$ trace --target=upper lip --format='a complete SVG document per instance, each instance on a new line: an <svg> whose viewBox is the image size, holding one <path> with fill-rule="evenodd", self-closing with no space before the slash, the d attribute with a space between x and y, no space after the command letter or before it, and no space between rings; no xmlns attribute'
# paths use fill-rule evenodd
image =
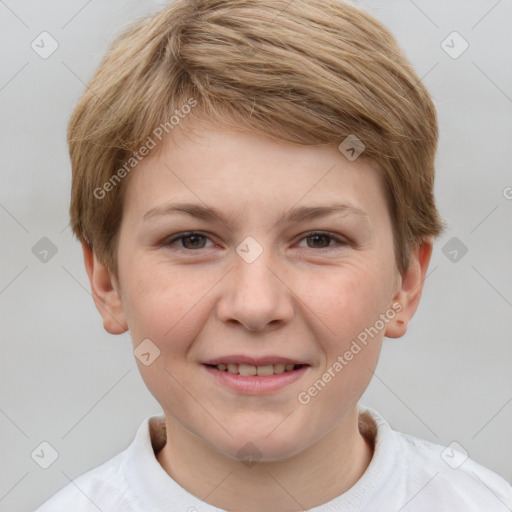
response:
<svg viewBox="0 0 512 512"><path fill-rule="evenodd" d="M255 366L260 366L280 364L297 364L308 365L308 363L299 360L275 355L271 355L260 357L253 357L245 355L227 355L205 361L202 363L207 365L230 364L243 364Z"/></svg>

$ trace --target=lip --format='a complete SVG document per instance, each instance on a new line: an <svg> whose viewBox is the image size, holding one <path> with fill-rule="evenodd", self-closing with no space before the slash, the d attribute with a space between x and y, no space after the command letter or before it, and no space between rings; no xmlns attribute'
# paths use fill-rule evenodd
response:
<svg viewBox="0 0 512 512"><path fill-rule="evenodd" d="M301 366L300 368L279 374L274 374L266 376L244 376L225 371L221 371L211 366L207 366L207 364L222 364L220 363L206 363L201 365L216 381L229 388L239 393L252 395L267 394L278 391L290 385L300 379L309 370L310 366L308 365ZM245 363L240 359L236 359L242 364L251 364ZM292 364L293 360L287 360L289 363L284 364ZM276 362L285 362L283 360ZM225 358L222 362L226 362Z"/></svg>
<svg viewBox="0 0 512 512"><path fill-rule="evenodd" d="M227 355L202 362L205 365L232 364L243 364L255 366L262 366L274 364L284 364L309 365L307 362L296 359L292 359L275 355L271 355L260 357L255 357L244 355Z"/></svg>

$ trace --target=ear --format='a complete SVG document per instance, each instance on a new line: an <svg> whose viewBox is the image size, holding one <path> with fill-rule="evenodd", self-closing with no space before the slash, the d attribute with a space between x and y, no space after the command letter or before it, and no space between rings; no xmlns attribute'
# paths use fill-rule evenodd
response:
<svg viewBox="0 0 512 512"><path fill-rule="evenodd" d="M117 280L110 272L96 257L91 246L82 241L82 246L84 257L84 262L90 283L92 295L95 304L103 319L103 325L105 330L112 334L122 334L128 330L125 313Z"/></svg>
<svg viewBox="0 0 512 512"><path fill-rule="evenodd" d="M399 276L396 294L392 303L400 303L402 309L394 308L397 314L388 324L384 335L390 338L398 338L402 336L406 333L408 323L416 312L422 293L425 278L432 252L432 241L425 241L411 249L410 262L408 267L404 274Z"/></svg>

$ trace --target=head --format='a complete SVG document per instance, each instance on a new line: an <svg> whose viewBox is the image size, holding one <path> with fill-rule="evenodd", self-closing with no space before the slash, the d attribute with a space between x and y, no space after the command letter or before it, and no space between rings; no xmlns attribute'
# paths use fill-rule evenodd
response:
<svg viewBox="0 0 512 512"><path fill-rule="evenodd" d="M434 161L438 134L435 108L427 92L390 33L371 16L341 1L310 0L291 2L236 0L222 3L178 0L157 14L138 21L116 39L72 115L68 135L73 172L71 228L82 243L93 296L107 330L114 334L130 331L135 348L147 339L156 358L149 366L138 361L143 378L171 420L213 448L233 457L246 442L257 444L267 459L278 459L302 452L333 430L354 407L367 386L378 359L383 336L402 337L418 305L434 237L442 230L433 195ZM294 382L282 389L263 393L239 392L219 383L206 364L243 355L263 363L270 356L287 358L304 365ZM343 205L327 216L319 213L334 204ZM309 392L310 387L321 379L325 386ZM177 239L193 230L197 236Z"/></svg>

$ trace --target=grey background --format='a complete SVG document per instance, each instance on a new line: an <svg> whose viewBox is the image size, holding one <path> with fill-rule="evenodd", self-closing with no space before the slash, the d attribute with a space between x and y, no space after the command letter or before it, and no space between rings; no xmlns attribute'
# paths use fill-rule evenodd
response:
<svg viewBox="0 0 512 512"><path fill-rule="evenodd" d="M143 418L161 411L139 376L127 333L116 337L105 333L91 297L79 245L72 237L68 224L70 171L64 132L69 114L114 36L127 21L159 8L164 2L126 0L16 1L0 1L1 64L0 93L2 135L0 209L2 243L0 273L1 356L0 361L0 512L30 511L71 480L112 457L128 445ZM512 122L512 0L433 1L419 0L371 0L355 2L390 27L436 101L441 133L438 156L436 190L440 211L450 226L436 244L421 306L404 339L386 340L376 374L362 402L383 414L395 429L445 445L456 441L469 452L470 457L512 481L512 272L510 262L512 243L512 187L511 158ZM47 470L40 468L30 456L42 441L50 442L60 456ZM31 47L31 43L42 31L48 31L60 46L48 59L42 59ZM470 44L468 50L454 60L440 45L455 30ZM39 260L31 250L42 237L50 239L58 251L46 263ZM461 243L469 250L462 258Z"/></svg>

